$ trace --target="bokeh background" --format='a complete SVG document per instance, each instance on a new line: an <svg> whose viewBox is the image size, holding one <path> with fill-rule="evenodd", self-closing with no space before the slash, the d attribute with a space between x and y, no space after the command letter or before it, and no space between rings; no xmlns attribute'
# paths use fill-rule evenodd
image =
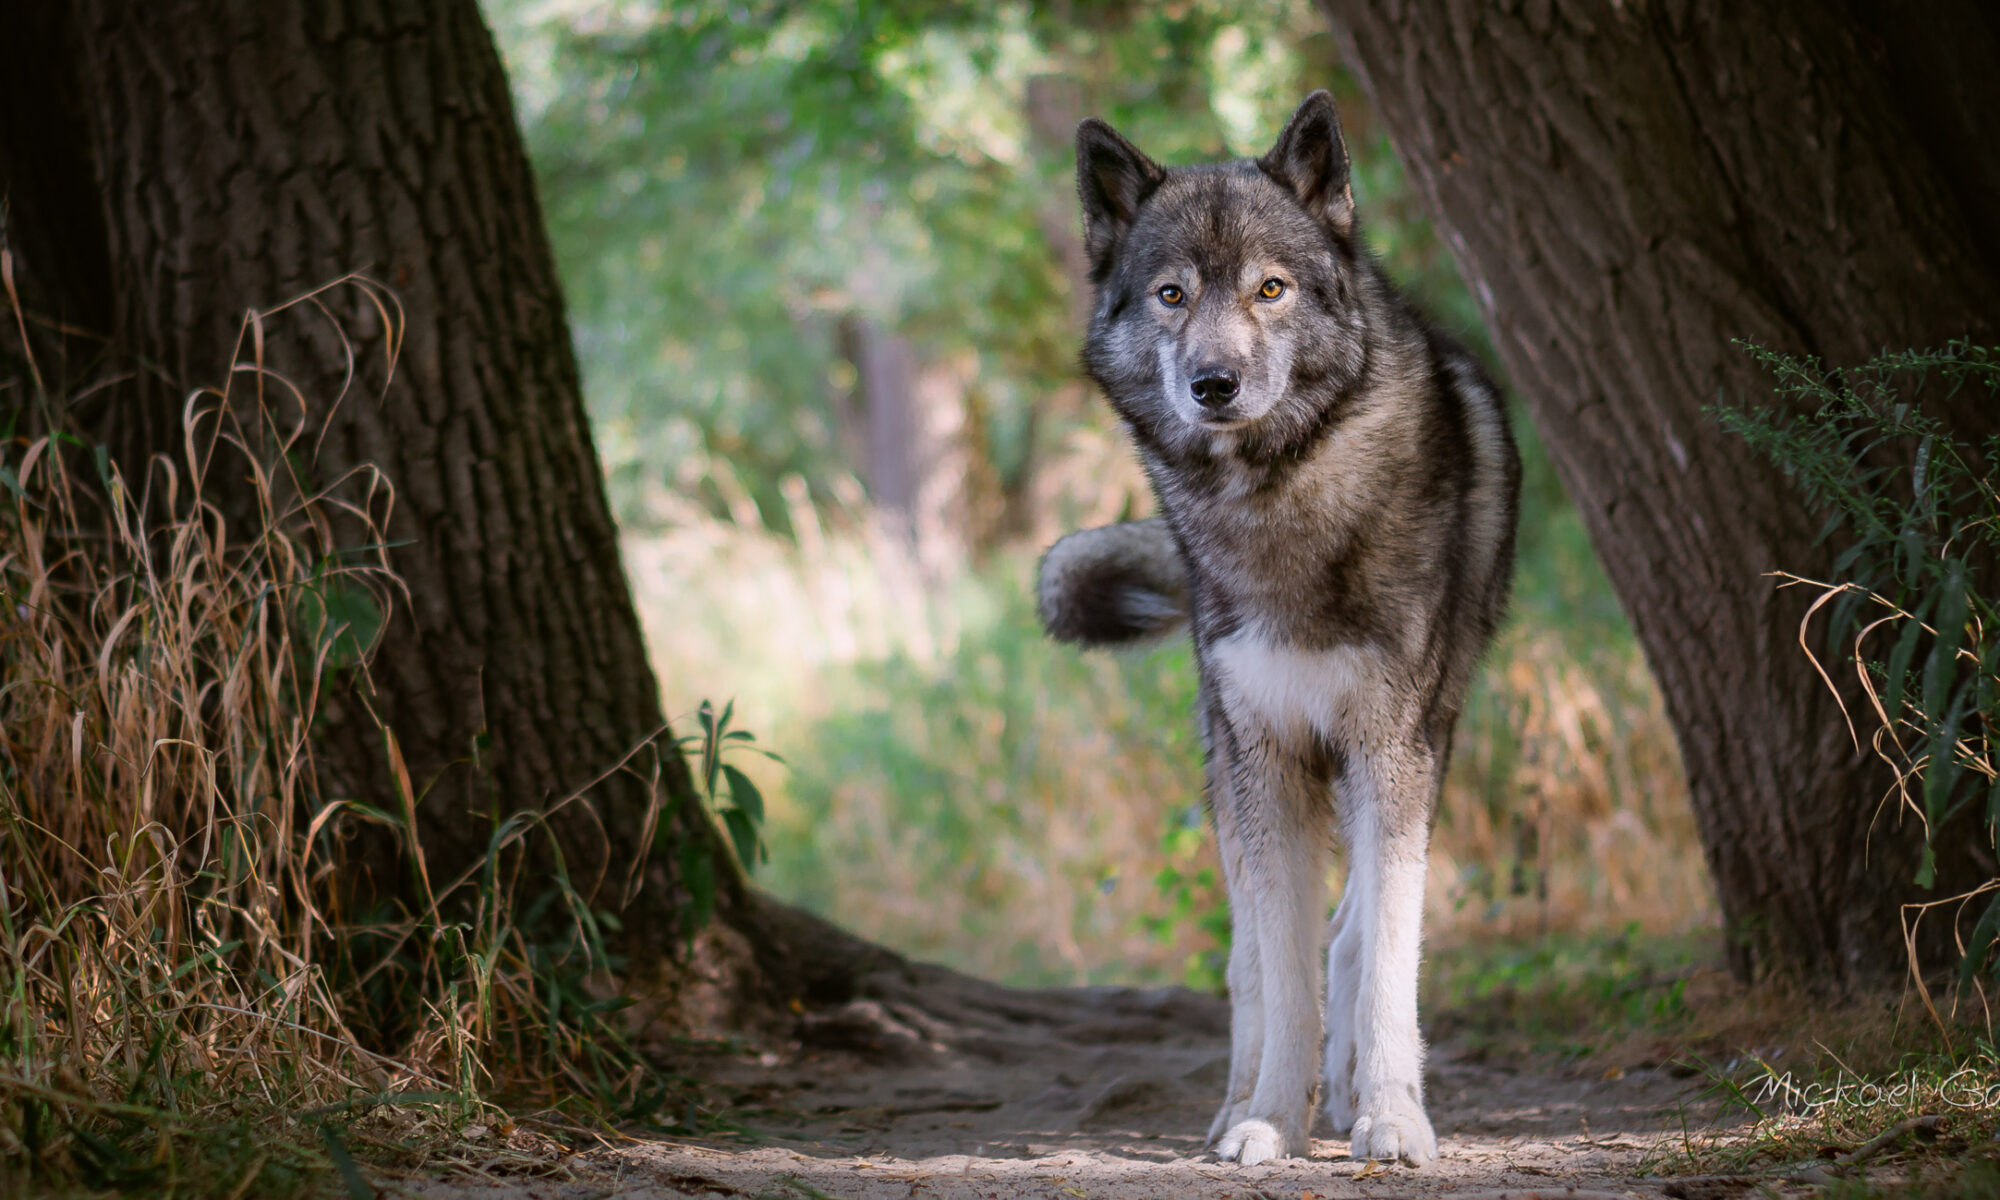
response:
<svg viewBox="0 0 2000 1200"><path fill-rule="evenodd" d="M1398 279L1497 368L1447 250L1419 212L1384 136L1309 4L620 3L609 0L487 0L536 167L583 369L587 400L669 715L683 726L702 699L723 703L785 762L742 759L770 801L761 884L896 949L1015 983L1174 982L1217 987L1228 922L1202 811L1192 663L1184 645L1126 654L1082 653L1042 639L1030 596L1037 553L1064 530L1147 513L1152 503L1112 415L1081 379L1075 359L1086 299L1070 137L1080 117L1101 114L1164 163L1261 154L1305 92L1331 87L1343 110L1367 241ZM1717 921L1670 729L1638 648L1530 426L1516 415L1527 471L1514 613L1470 699L1436 831L1429 918L1433 945L1710 933Z"/></svg>

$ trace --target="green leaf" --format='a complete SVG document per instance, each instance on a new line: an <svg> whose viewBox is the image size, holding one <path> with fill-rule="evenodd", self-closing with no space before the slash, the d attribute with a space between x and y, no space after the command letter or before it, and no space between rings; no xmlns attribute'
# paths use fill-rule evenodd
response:
<svg viewBox="0 0 2000 1200"><path fill-rule="evenodd" d="M1986 805L1986 820L1989 830L2000 824L2000 774L1996 774L1989 786Z"/></svg>
<svg viewBox="0 0 2000 1200"><path fill-rule="evenodd" d="M1917 450L1914 464L1912 490L1920 512L1928 516L1932 510L1931 498L1927 486L1927 474L1935 440L1933 435L1922 438Z"/></svg>
<svg viewBox="0 0 2000 1200"><path fill-rule="evenodd" d="M1904 619L1903 627L1891 652L1884 674L1883 705L1892 720L1899 718L1905 699L1909 669L1919 642L1924 635L1923 618L1931 597L1927 596L1920 600L1909 618Z"/></svg>
<svg viewBox="0 0 2000 1200"><path fill-rule="evenodd" d="M1927 543L1920 530L1913 524L1904 530L1900 538L1905 560L1904 572L1906 581L1915 581L1921 579L1924 573L1924 566L1928 553Z"/></svg>
<svg viewBox="0 0 2000 1200"><path fill-rule="evenodd" d="M720 763L720 748L718 742L718 726L712 703L704 699L698 708L697 717L702 729L700 771L704 792L712 804L717 794L717 776Z"/></svg>
<svg viewBox="0 0 2000 1200"><path fill-rule="evenodd" d="M404 820L399 814L356 800L337 801L345 805L345 811L370 822L393 828L401 828L404 824Z"/></svg>
<svg viewBox="0 0 2000 1200"><path fill-rule="evenodd" d="M1929 759L1924 772L1924 809L1933 834L1950 819L1951 813L1948 808L1952 795L1966 768L1957 760L1956 745L1963 715L1962 696L1952 700L1943 720L1932 718L1928 753Z"/></svg>
<svg viewBox="0 0 2000 1200"><path fill-rule="evenodd" d="M1826 644L1825 655L1829 660L1837 662L1845 659L1850 651L1852 636L1858 627L1856 618L1863 603L1868 600L1867 593L1851 589L1842 593L1830 607L1826 628Z"/></svg>
<svg viewBox="0 0 2000 1200"><path fill-rule="evenodd" d="M308 637L316 658L323 650L328 667L337 669L356 665L375 647L386 618L373 593L339 573L320 572L297 588L293 613L297 628Z"/></svg>
<svg viewBox="0 0 2000 1200"><path fill-rule="evenodd" d="M321 1123L320 1132L329 1156L332 1160L349 1196L354 1200L375 1200L375 1189L367 1183L340 1134L329 1125Z"/></svg>
<svg viewBox="0 0 2000 1200"><path fill-rule="evenodd" d="M1937 637L1926 658L1923 691L1923 707L1925 715L1935 722L1941 717L1948 703L1951 686L1958 673L1957 653L1964 641L1968 608L1967 583L1964 564L1954 560L1939 586L1934 625Z"/></svg>
<svg viewBox="0 0 2000 1200"><path fill-rule="evenodd" d="M1965 956L1960 967L1959 985L1962 990L1969 986L1980 965L1984 962L1996 942L2000 940L2000 893L1996 893L1979 918L1967 942ZM2000 969L2000 963L1996 963L1996 969Z"/></svg>
<svg viewBox="0 0 2000 1200"><path fill-rule="evenodd" d="M680 840L677 854L683 883L689 894L689 911L684 930L687 940L691 942L693 934L707 925L714 913L717 893L713 861L709 855L705 839L697 837L687 837Z"/></svg>
<svg viewBox="0 0 2000 1200"><path fill-rule="evenodd" d="M752 821L760 825L765 820L765 804L759 788L739 769L730 765L724 765L721 770L729 785L731 799L737 807L746 812Z"/></svg>
<svg viewBox="0 0 2000 1200"><path fill-rule="evenodd" d="M732 807L723 813L724 822L732 839L737 856L746 871L753 871L756 863L759 841L756 826L744 810Z"/></svg>

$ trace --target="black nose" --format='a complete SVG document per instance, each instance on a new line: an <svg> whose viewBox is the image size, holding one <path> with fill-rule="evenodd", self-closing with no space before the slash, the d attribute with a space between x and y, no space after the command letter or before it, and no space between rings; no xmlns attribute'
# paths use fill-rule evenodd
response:
<svg viewBox="0 0 2000 1200"><path fill-rule="evenodd" d="M1227 405L1237 396L1239 389L1238 374L1233 370L1215 365L1206 365L1197 369L1190 385L1192 394L1199 404L1209 408L1220 408Z"/></svg>

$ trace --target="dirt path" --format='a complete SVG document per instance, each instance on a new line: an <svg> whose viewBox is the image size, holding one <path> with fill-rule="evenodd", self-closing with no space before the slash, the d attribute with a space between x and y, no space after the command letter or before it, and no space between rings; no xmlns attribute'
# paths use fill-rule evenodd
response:
<svg viewBox="0 0 2000 1200"><path fill-rule="evenodd" d="M1441 1047L1428 1069L1430 1110L1441 1138L1441 1160L1421 1170L1351 1161L1344 1140L1316 1138L1312 1158L1246 1168L1217 1163L1201 1143L1222 1090L1227 1058L1226 1010L1220 1001L1181 990L1088 989L1034 992L1012 991L920 967L910 978L877 980L865 999L807 1020L800 1041L785 1052L711 1058L696 1069L727 1084L757 1141L708 1138L636 1140L566 1156L563 1177L514 1182L403 1185L428 1200L572 1200L742 1196L773 1200L1038 1197L1089 1200L1153 1197L1305 1198L1439 1196L1506 1189L1560 1195L1570 1188L1659 1197L1659 1184L1638 1178L1648 1152L1681 1129L1680 1104L1698 1121L1695 1088L1658 1070L1628 1069L1618 1079L1525 1072L1478 1064Z"/></svg>

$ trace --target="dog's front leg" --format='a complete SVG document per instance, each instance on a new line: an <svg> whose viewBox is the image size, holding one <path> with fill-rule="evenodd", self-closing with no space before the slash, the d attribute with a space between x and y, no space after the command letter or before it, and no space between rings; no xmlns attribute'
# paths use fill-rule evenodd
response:
<svg viewBox="0 0 2000 1200"><path fill-rule="evenodd" d="M1236 829L1240 845L1240 868L1231 884L1231 905L1252 907L1263 1033L1254 1088L1247 1107L1226 1131L1217 1146L1218 1157L1250 1165L1279 1157L1309 1155L1312 1095L1322 1027L1318 985L1319 934L1324 917L1323 832L1309 824L1320 813L1307 798L1314 785L1308 772L1266 738L1236 747L1232 776Z"/></svg>
<svg viewBox="0 0 2000 1200"><path fill-rule="evenodd" d="M1437 784L1430 755L1414 749L1393 747L1355 766L1343 783L1352 860L1345 903L1356 907L1342 919L1358 924L1360 959L1355 991L1354 1111L1350 1152L1355 1159L1405 1160L1419 1167L1436 1157L1436 1137L1424 1111L1422 1073L1424 1050L1418 1026L1417 997L1430 810Z"/></svg>
<svg viewBox="0 0 2000 1200"><path fill-rule="evenodd" d="M1232 936L1226 981L1231 1005L1231 1052L1226 1094L1208 1133L1208 1144L1214 1148L1247 1114L1257 1081L1264 1040L1264 1006L1255 905L1249 902L1249 888L1243 877L1242 837L1235 823L1236 806L1229 799L1227 771L1212 752L1210 793L1226 890L1231 899Z"/></svg>

